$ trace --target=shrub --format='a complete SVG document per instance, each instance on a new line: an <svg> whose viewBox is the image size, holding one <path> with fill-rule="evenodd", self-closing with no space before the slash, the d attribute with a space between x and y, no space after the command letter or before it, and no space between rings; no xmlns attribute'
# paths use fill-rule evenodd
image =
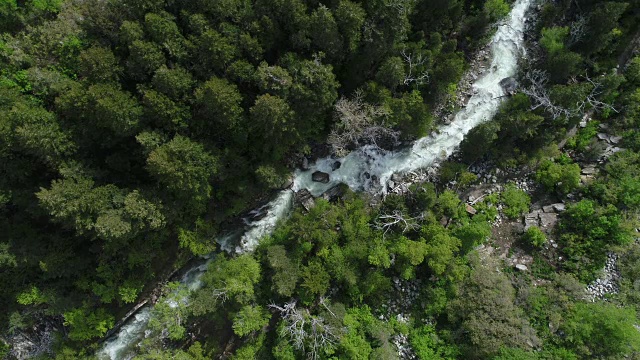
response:
<svg viewBox="0 0 640 360"><path fill-rule="evenodd" d="M536 172L536 180L549 190L554 190L562 194L566 194L576 189L580 184L580 167L576 164L563 164L548 160L543 160Z"/></svg>
<svg viewBox="0 0 640 360"><path fill-rule="evenodd" d="M504 214L511 219L515 219L519 217L525 213L529 212L530 198L524 191L519 189L513 184L508 184L505 189L501 194L502 200L507 207L504 211Z"/></svg>
<svg viewBox="0 0 640 360"><path fill-rule="evenodd" d="M541 247L545 244L547 240L545 235L540 228L536 227L537 226L532 226L526 230L524 236L524 240L528 243L536 247Z"/></svg>

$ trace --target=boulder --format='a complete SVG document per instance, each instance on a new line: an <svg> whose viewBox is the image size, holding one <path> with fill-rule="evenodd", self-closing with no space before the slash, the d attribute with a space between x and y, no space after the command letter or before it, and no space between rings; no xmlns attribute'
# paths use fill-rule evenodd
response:
<svg viewBox="0 0 640 360"><path fill-rule="evenodd" d="M582 169L581 170L581 174L586 175L592 175L597 173L599 171L594 167L596 166L588 166Z"/></svg>
<svg viewBox="0 0 640 360"><path fill-rule="evenodd" d="M564 203L556 203L551 205L554 209L557 212L561 212L565 211L566 208Z"/></svg>
<svg viewBox="0 0 640 360"><path fill-rule="evenodd" d="M291 175L285 179L281 185L281 189L288 189L292 187L294 183L294 177Z"/></svg>
<svg viewBox="0 0 640 360"><path fill-rule="evenodd" d="M334 171L340 168L341 167L341 163L340 161L336 161L332 164L331 168L333 172Z"/></svg>
<svg viewBox="0 0 640 360"><path fill-rule="evenodd" d="M557 214L553 213L540 213L539 216L540 224L541 228L546 229L550 229L554 226L558 219L558 218Z"/></svg>
<svg viewBox="0 0 640 360"><path fill-rule="evenodd" d="M518 84L515 78L511 77L509 77L502 79L499 83L507 95L513 95L517 92Z"/></svg>
<svg viewBox="0 0 640 360"><path fill-rule="evenodd" d="M315 206L315 202L313 197L311 193L306 189L302 189L295 194L296 201L297 201L302 205L304 209L308 211Z"/></svg>
<svg viewBox="0 0 640 360"><path fill-rule="evenodd" d="M316 182L327 183L328 183L330 179L329 174L321 171L314 171L316 172L312 173L312 181Z"/></svg>
<svg viewBox="0 0 640 360"><path fill-rule="evenodd" d="M475 208L468 204L465 204L465 208L468 214L474 215L478 212L477 211Z"/></svg>
<svg viewBox="0 0 640 360"><path fill-rule="evenodd" d="M331 188L323 193L322 196L325 200L333 201L342 197L344 194L345 187L339 184Z"/></svg>
<svg viewBox="0 0 640 360"><path fill-rule="evenodd" d="M620 136L611 136L610 135L609 140L612 144L618 144L623 138Z"/></svg>
<svg viewBox="0 0 640 360"><path fill-rule="evenodd" d="M308 170L309 170L309 161L307 157L303 157L303 159L301 165L301 169L305 171Z"/></svg>
<svg viewBox="0 0 640 360"><path fill-rule="evenodd" d="M528 267L526 265L522 264L516 264L515 267L517 270L522 271L527 271L528 269Z"/></svg>

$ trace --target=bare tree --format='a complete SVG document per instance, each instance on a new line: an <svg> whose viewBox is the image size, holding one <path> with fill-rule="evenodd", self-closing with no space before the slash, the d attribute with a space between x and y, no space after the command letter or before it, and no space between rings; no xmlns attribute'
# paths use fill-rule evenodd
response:
<svg viewBox="0 0 640 360"><path fill-rule="evenodd" d="M422 73L416 74L418 67L423 65L426 62L427 58L423 57L422 54L415 55L411 53L412 54L407 54L404 49L400 52L403 58L408 67L408 73L405 77L403 84L408 85L414 83L419 86L429 82L429 76L427 71L423 71Z"/></svg>
<svg viewBox="0 0 640 360"><path fill-rule="evenodd" d="M584 15L579 15L576 20L571 23L569 45L575 44L576 43L583 39L586 33L588 20Z"/></svg>
<svg viewBox="0 0 640 360"><path fill-rule="evenodd" d="M618 112L613 106L597 99L603 92L602 85L585 75L584 79L592 85L590 93L583 99L577 102L574 107L570 108L557 105L551 99L547 88L548 76L546 72L541 70L536 69L526 73L525 77L530 82L530 86L522 89L522 92L527 95L533 100L532 111L541 107L555 119L563 116L568 117L577 116L586 111L587 105L597 111L601 111L607 109Z"/></svg>
<svg viewBox="0 0 640 360"><path fill-rule="evenodd" d="M281 306L272 304L268 307L279 312L286 325L281 329L281 336L290 337L293 347L307 354L308 358L315 360L319 358L322 350L328 348L334 347L339 339L339 333L343 330L330 325L320 316L311 314L308 309L304 308L300 309L296 307L296 301L293 300ZM320 302L328 311L335 318L335 314L327 307L327 299L321 297Z"/></svg>
<svg viewBox="0 0 640 360"><path fill-rule="evenodd" d="M399 132L392 129L384 125L382 119L390 114L388 110L380 106L376 106L363 102L361 91L356 91L353 99L342 98L338 100L335 106L335 113L338 121L328 138L328 142L332 147L334 152L339 156L345 156L349 151L349 149L356 148L365 145L373 145L379 148L378 143L381 139L390 139L394 144L398 142Z"/></svg>
<svg viewBox="0 0 640 360"><path fill-rule="evenodd" d="M416 230L420 228L419 221L423 219L423 216L413 217L405 216L400 210L395 210L390 214L383 213L379 215L374 224L374 228L384 231L383 235L384 235L393 228L397 226L401 228L403 233L412 230Z"/></svg>

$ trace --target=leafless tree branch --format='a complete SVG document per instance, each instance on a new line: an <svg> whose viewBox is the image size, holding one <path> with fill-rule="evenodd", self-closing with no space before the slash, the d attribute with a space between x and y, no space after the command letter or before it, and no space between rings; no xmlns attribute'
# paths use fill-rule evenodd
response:
<svg viewBox="0 0 640 360"><path fill-rule="evenodd" d="M598 96L602 94L603 91L600 83L597 82L585 75L584 79L592 85L590 93L583 99L577 102L574 107L568 108L557 105L551 99L546 85L548 81L548 76L546 72L536 69L525 74L525 78L529 81L530 86L520 90L527 95L533 100L532 111L541 107L555 119L563 116L568 117L578 116L586 111L587 105L595 110L600 111L608 109L613 111L618 112L612 105L598 100Z"/></svg>
<svg viewBox="0 0 640 360"><path fill-rule="evenodd" d="M587 19L584 15L579 15L575 21L571 25L570 29L570 33L569 46L576 43L583 39L586 33L587 27Z"/></svg>
<svg viewBox="0 0 640 360"><path fill-rule="evenodd" d="M391 139L395 144L398 140L399 136L399 132L387 127L383 125L381 119L389 115L388 110L380 106L376 106L364 103L362 99L362 93L358 90L353 99L340 98L335 106L335 113L338 121L328 138L329 145L330 143L334 151L338 156L343 156L347 154L350 148L356 148L365 145L372 145L379 147L378 142L382 139Z"/></svg>
<svg viewBox="0 0 640 360"><path fill-rule="evenodd" d="M423 71L422 73L418 74L414 74L414 72L417 72L417 67L421 66L425 63L427 59L420 54L416 55L412 54L407 54L404 49L400 52L405 62L408 66L408 73L405 77L403 84L408 85L414 83L418 86L429 82L429 76L427 71Z"/></svg>
<svg viewBox="0 0 640 360"><path fill-rule="evenodd" d="M269 307L279 312L286 325L281 329L281 336L289 337L293 345L296 349L306 353L308 358L314 360L319 359L323 349L335 346L338 340L338 335L340 330L326 323L325 319L319 316L310 314L309 310L305 308L301 309L296 307L296 301L293 300L281 306L272 303ZM326 299L321 298L321 303L327 310ZM328 312L335 316L331 311Z"/></svg>
<svg viewBox="0 0 640 360"><path fill-rule="evenodd" d="M397 226L401 228L403 233L411 230L415 230L419 229L419 221L422 220L422 216L415 217L411 217L405 216L402 212L398 210L394 210L392 214L386 214L384 213L379 215L374 224L374 228L384 231L384 235L393 228Z"/></svg>

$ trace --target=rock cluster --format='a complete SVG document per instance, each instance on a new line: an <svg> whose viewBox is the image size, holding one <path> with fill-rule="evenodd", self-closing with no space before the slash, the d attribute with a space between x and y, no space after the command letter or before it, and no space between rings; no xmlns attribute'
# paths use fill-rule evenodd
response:
<svg viewBox="0 0 640 360"><path fill-rule="evenodd" d="M552 230L558 220L558 212L564 211L565 207L563 203L558 203L545 206L541 209L532 211L531 213L525 215L524 219L525 231L532 226L536 226L541 228L543 230L548 231Z"/></svg>
<svg viewBox="0 0 640 360"><path fill-rule="evenodd" d="M50 321L44 320L27 330L28 334L21 331L17 332L7 340L10 347L10 356L20 359L26 359L35 358L46 354L51 355L53 354L54 333L57 329Z"/></svg>
<svg viewBox="0 0 640 360"><path fill-rule="evenodd" d="M389 319L393 316L396 316L406 318L406 316L419 298L420 282L419 280L413 280L409 281L395 277L393 279L394 295L389 299L387 303L381 305L383 313L380 317L382 319Z"/></svg>
<svg viewBox="0 0 640 360"><path fill-rule="evenodd" d="M417 183L421 183L431 181L435 181L436 177L437 177L439 165L437 163L427 168L421 169L403 174L393 174L386 184L387 188L387 192L402 195L408 193L410 185Z"/></svg>
<svg viewBox="0 0 640 360"><path fill-rule="evenodd" d="M617 265L618 255L614 253L609 253L601 276L593 282L587 286L587 291L591 300L602 299L608 294L614 294L618 293L619 289L618 281L620 277L620 274Z"/></svg>
<svg viewBox="0 0 640 360"><path fill-rule="evenodd" d="M408 340L408 336L402 333L393 336L391 341L396 347L398 351L398 356L400 359L413 360L418 358L414 351L410 345Z"/></svg>
<svg viewBox="0 0 640 360"><path fill-rule="evenodd" d="M315 201L313 195L306 189L302 189L295 194L295 202L301 204L303 208L307 211L310 211L315 205Z"/></svg>

